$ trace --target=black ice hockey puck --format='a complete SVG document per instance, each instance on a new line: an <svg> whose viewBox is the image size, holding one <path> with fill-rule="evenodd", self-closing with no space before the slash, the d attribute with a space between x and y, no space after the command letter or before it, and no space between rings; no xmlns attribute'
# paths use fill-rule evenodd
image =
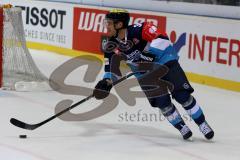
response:
<svg viewBox="0 0 240 160"><path fill-rule="evenodd" d="M19 138L23 138L23 139L28 137L26 136L28 135L19 135Z"/></svg>

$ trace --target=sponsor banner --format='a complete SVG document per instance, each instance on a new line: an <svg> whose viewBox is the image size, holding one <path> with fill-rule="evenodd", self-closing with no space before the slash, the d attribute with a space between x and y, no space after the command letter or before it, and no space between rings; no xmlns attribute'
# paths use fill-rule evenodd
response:
<svg viewBox="0 0 240 160"><path fill-rule="evenodd" d="M171 37L171 41L179 48L180 61L185 71L218 78L240 82L240 29L240 21L236 20L230 20L224 19L188 16L175 15L167 17L167 31Z"/></svg>
<svg viewBox="0 0 240 160"><path fill-rule="evenodd" d="M105 17L106 11L97 9L83 8L75 7L74 10L73 31L73 48L74 50L87 51L95 53L100 53L101 41L101 35L106 31L103 25L103 22Z"/></svg>
<svg viewBox="0 0 240 160"><path fill-rule="evenodd" d="M75 7L74 10L73 34L73 49L75 50L86 51L96 53L101 53L100 49L101 47L101 37L105 32L106 34L106 29L104 26L103 22L107 11L105 10L87 8ZM165 16L153 15L146 15L141 13L131 12L130 13L130 24L134 24L143 22L147 21L148 22L152 22L156 25L158 25L161 31L165 31L166 29L166 18Z"/></svg>
<svg viewBox="0 0 240 160"><path fill-rule="evenodd" d="M73 17L72 12L72 6L67 4L57 3L46 2L34 1L20 0L22 1L14 0L0 0L2 4L6 3L10 3L14 5L22 8L22 15L25 34L26 40L33 42L46 44L51 45L68 48L72 48L72 21Z"/></svg>

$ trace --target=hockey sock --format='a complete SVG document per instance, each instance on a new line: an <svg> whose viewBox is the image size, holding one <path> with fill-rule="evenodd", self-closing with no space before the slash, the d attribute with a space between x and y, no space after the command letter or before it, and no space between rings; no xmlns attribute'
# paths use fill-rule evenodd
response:
<svg viewBox="0 0 240 160"><path fill-rule="evenodd" d="M190 117L194 120L197 125L199 125L203 123L204 121L205 123L205 117L201 108L197 103L194 97L193 96L189 96L191 97L184 103L182 105L187 112Z"/></svg>
<svg viewBox="0 0 240 160"><path fill-rule="evenodd" d="M174 104L171 103L170 105L162 109L162 112L163 114L166 118L173 126L179 130L183 129L182 128L185 124L185 123L182 118L180 114L174 105Z"/></svg>
<svg viewBox="0 0 240 160"><path fill-rule="evenodd" d="M187 139L191 137L192 136L192 132L191 131L185 123L182 118L180 114L174 105L171 103L170 105L162 109L162 112L163 114L167 119L175 128L179 130L183 137L183 139Z"/></svg>

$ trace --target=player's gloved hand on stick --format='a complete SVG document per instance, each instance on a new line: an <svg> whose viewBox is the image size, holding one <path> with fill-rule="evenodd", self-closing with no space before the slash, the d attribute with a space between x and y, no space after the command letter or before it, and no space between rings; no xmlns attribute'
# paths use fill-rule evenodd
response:
<svg viewBox="0 0 240 160"><path fill-rule="evenodd" d="M94 91L93 92L94 97L97 99L102 99L106 98L109 94L111 89L113 86L112 81L110 79L106 78L101 80L100 80L95 87Z"/></svg>

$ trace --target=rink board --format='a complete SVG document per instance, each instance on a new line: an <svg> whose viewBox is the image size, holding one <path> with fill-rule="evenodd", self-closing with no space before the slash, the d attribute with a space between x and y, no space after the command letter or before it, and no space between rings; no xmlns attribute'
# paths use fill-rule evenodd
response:
<svg viewBox="0 0 240 160"><path fill-rule="evenodd" d="M240 91L240 30L240 21L236 20L219 18L194 16L190 16L175 14L171 14L152 12L129 10L131 14L131 18L130 23L133 24L146 21L151 22L159 26L160 29L168 34L173 44L176 44L180 57L180 62L189 77L190 80L200 83L237 91ZM36 1L20 1L14 0L6 1L4 0L0 3L11 3L17 6L21 6L23 10L23 19L25 34L29 48L50 50L62 54L73 56L90 53L96 55L101 58L100 43L102 34L106 33L106 29L103 27L102 22L106 12L110 8L88 6L73 4Z"/></svg>

